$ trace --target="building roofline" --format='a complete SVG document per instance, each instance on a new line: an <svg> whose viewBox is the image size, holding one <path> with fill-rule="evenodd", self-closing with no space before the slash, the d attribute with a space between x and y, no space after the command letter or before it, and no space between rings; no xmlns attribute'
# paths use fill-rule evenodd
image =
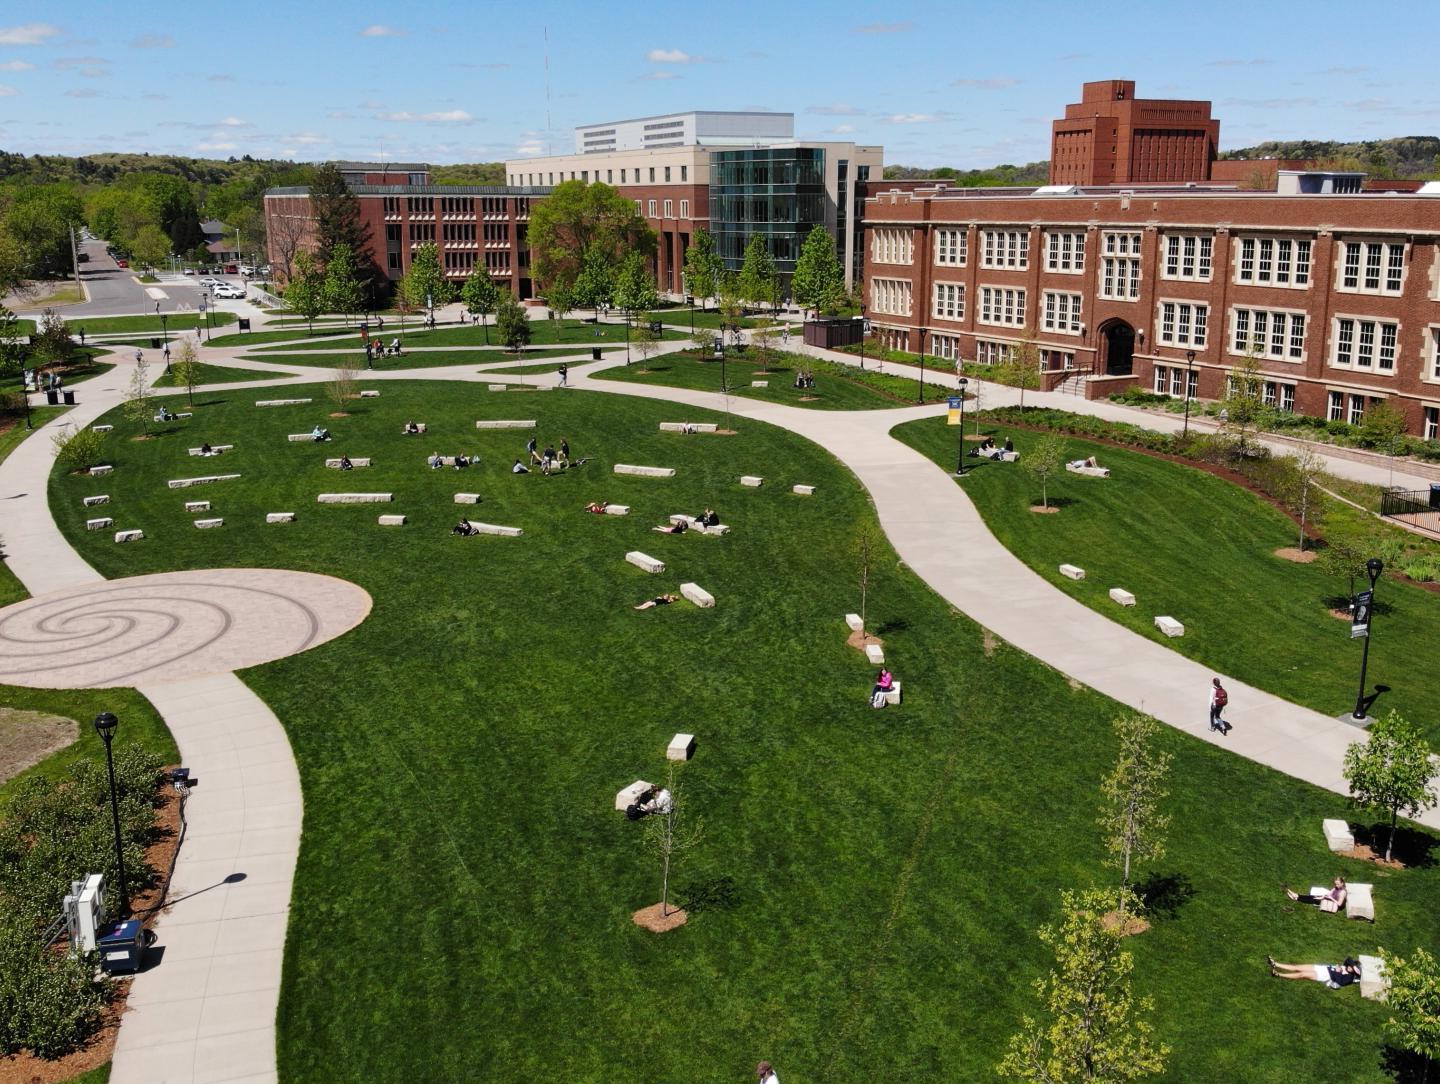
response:
<svg viewBox="0 0 1440 1084"><path fill-rule="evenodd" d="M337 170L357 171L363 170L369 172L430 171L430 165L425 163L375 162L349 161L330 161L325 164L334 166Z"/></svg>
<svg viewBox="0 0 1440 1084"><path fill-rule="evenodd" d="M689 116L746 116L789 117L793 120L796 115L792 112L745 110L683 110L665 114L610 120L575 126L577 132L604 126L634 123L644 121Z"/></svg>
<svg viewBox="0 0 1440 1084"><path fill-rule="evenodd" d="M507 196L528 197L547 196L554 190L551 186L463 185L430 184L426 185L397 184L393 185L370 184L349 185L351 194L366 195ZM284 186L266 189L263 196L309 196L310 186Z"/></svg>

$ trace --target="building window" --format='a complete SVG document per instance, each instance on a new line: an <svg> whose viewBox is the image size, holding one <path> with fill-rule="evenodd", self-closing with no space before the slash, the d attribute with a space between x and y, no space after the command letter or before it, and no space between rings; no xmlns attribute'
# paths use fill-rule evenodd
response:
<svg viewBox="0 0 1440 1084"><path fill-rule="evenodd" d="M643 204L642 200L636 199L635 204L637 213L643 215L644 211Z"/></svg>
<svg viewBox="0 0 1440 1084"><path fill-rule="evenodd" d="M976 340L976 362L989 365L1012 363L1015 357L1015 347L1011 344L985 340Z"/></svg>
<svg viewBox="0 0 1440 1084"><path fill-rule="evenodd" d="M664 217L668 219L673 218L673 200L667 198L663 203L663 209Z"/></svg>
<svg viewBox="0 0 1440 1084"><path fill-rule="evenodd" d="M652 218L657 217L657 200L651 198L648 202L648 216Z"/></svg>
<svg viewBox="0 0 1440 1084"><path fill-rule="evenodd" d="M1236 283L1304 288L1310 284L1312 245L1311 240L1261 237L1243 237L1238 242L1235 279Z"/></svg>
<svg viewBox="0 0 1440 1084"><path fill-rule="evenodd" d="M400 197L388 196L384 198L383 210L385 214L400 214Z"/></svg>
<svg viewBox="0 0 1440 1084"><path fill-rule="evenodd" d="M1339 289L1346 292L1385 294L1398 294L1402 292L1405 250L1405 244L1396 242L1345 242L1341 246L1341 272Z"/></svg>
<svg viewBox="0 0 1440 1084"><path fill-rule="evenodd" d="M1165 237L1165 253L1163 277L1169 279L1210 281L1212 271L1213 237L1188 234L1170 234Z"/></svg>
<svg viewBox="0 0 1440 1084"><path fill-rule="evenodd" d="M932 353L939 358L956 361L961 360L960 347L960 340L958 336L937 334L932 336Z"/></svg>
<svg viewBox="0 0 1440 1084"><path fill-rule="evenodd" d="M913 234L911 230L886 228L873 230L872 247L872 260L877 263L909 265L913 263Z"/></svg>
<svg viewBox="0 0 1440 1084"><path fill-rule="evenodd" d="M1165 300L1159 306L1160 326L1158 340L1161 345L1192 347L1205 347L1208 328L1208 305Z"/></svg>
<svg viewBox="0 0 1440 1084"><path fill-rule="evenodd" d="M1024 230L996 230L988 229L982 231L982 267L993 269L1011 269L1022 270L1028 268L1028 253L1029 233Z"/></svg>
<svg viewBox="0 0 1440 1084"><path fill-rule="evenodd" d="M968 231L964 229L941 228L936 231L935 250L935 263L944 266L965 266L967 257L968 239Z"/></svg>
<svg viewBox="0 0 1440 1084"><path fill-rule="evenodd" d="M1349 402L1347 422L1352 425L1360 425L1363 421L1365 406L1365 396L1357 394L1351 394L1348 398Z"/></svg>
<svg viewBox="0 0 1440 1084"><path fill-rule="evenodd" d="M1331 390L1328 394L1327 421L1342 421L1344 414L1345 396L1341 392Z"/></svg>
<svg viewBox="0 0 1440 1084"><path fill-rule="evenodd" d="M655 168L650 166L648 170L649 178L649 182L653 184L655 181Z"/></svg>
<svg viewBox="0 0 1440 1084"><path fill-rule="evenodd" d="M1335 367L1374 370L1391 373L1395 370L1397 347L1398 325L1391 322L1337 316L1335 325L1334 348L1331 364Z"/></svg>
<svg viewBox="0 0 1440 1084"><path fill-rule="evenodd" d="M1040 366L1042 370L1073 369L1075 356L1073 352L1050 349L1040 349Z"/></svg>
<svg viewBox="0 0 1440 1084"><path fill-rule="evenodd" d="M435 228L433 224L410 223L409 228L409 239L412 244L427 242L433 242L435 238Z"/></svg>
<svg viewBox="0 0 1440 1084"><path fill-rule="evenodd" d="M689 208L689 199L680 199L680 219L689 219L690 215Z"/></svg>
<svg viewBox="0 0 1440 1084"><path fill-rule="evenodd" d="M1232 353L1246 354L1283 361L1303 360L1304 354L1304 341L1307 318L1303 313L1237 308L1233 310L1233 330Z"/></svg>
<svg viewBox="0 0 1440 1084"><path fill-rule="evenodd" d="M671 167L667 165L664 169L664 181L668 184L671 180Z"/></svg>
<svg viewBox="0 0 1440 1084"><path fill-rule="evenodd" d="M682 183L688 181L688 165L681 164L680 169L680 179Z"/></svg>
<svg viewBox="0 0 1440 1084"><path fill-rule="evenodd" d="M1020 327L1025 324L1026 302L1026 291L1022 288L1007 288L984 286L980 287L980 307L979 322L984 323Z"/></svg>
<svg viewBox="0 0 1440 1084"><path fill-rule="evenodd" d="M1108 232L1104 235L1100 297L1118 300L1135 300L1139 298L1141 265L1140 257L1142 233Z"/></svg>
<svg viewBox="0 0 1440 1084"><path fill-rule="evenodd" d="M911 296L912 288L910 280L886 279L877 279L872 281L872 297L871 310L876 313L900 316L910 316L912 309L912 301Z"/></svg>
<svg viewBox="0 0 1440 1084"><path fill-rule="evenodd" d="M1424 406L1423 414L1422 436L1424 440L1433 441L1440 439L1440 407L1432 406Z"/></svg>
<svg viewBox="0 0 1440 1084"><path fill-rule="evenodd" d="M1086 234L1082 231L1074 232L1052 232L1046 234L1046 247L1045 268L1046 272L1067 273L1079 273L1083 271Z"/></svg>
<svg viewBox="0 0 1440 1084"><path fill-rule="evenodd" d="M1440 327L1429 327L1427 338L1430 355L1430 366L1428 379L1432 381L1440 381Z"/></svg>
<svg viewBox="0 0 1440 1084"><path fill-rule="evenodd" d="M964 319L964 296L965 288L962 283L935 283L934 317L938 319L959 320Z"/></svg>
<svg viewBox="0 0 1440 1084"><path fill-rule="evenodd" d="M1079 334L1081 327L1081 294L1050 291L1045 291L1043 295L1044 307L1043 327L1048 331L1066 334Z"/></svg>
<svg viewBox="0 0 1440 1084"><path fill-rule="evenodd" d="M1263 400L1265 405L1287 413L1294 413L1296 385L1273 381L1265 381L1263 392Z"/></svg>

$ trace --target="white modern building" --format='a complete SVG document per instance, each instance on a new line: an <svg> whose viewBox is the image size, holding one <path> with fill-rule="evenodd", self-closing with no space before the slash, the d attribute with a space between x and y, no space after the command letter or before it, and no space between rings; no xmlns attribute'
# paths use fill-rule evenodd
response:
<svg viewBox="0 0 1440 1084"><path fill-rule="evenodd" d="M692 111L688 112L592 124L575 128L575 154L588 154L624 151L665 149L686 146L736 146L761 145L794 139L794 113L717 111Z"/></svg>

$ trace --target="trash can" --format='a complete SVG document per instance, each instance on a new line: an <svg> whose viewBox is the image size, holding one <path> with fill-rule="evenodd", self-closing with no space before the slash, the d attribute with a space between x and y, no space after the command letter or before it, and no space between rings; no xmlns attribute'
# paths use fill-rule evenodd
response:
<svg viewBox="0 0 1440 1084"><path fill-rule="evenodd" d="M46 400L49 405L58 405L60 401L59 396L59 390L52 388L46 390Z"/></svg>
<svg viewBox="0 0 1440 1084"><path fill-rule="evenodd" d="M592 360L598 361L602 359L601 347L592 347Z"/></svg>
<svg viewBox="0 0 1440 1084"><path fill-rule="evenodd" d="M72 406L76 404L75 395L75 391L66 389L62 393L64 405Z"/></svg>
<svg viewBox="0 0 1440 1084"><path fill-rule="evenodd" d="M1432 509L1440 510L1440 484L1432 483L1430 486L1429 504Z"/></svg>
<svg viewBox="0 0 1440 1084"><path fill-rule="evenodd" d="M143 927L139 919L131 919L111 925L97 941L101 970L108 974L128 974L137 972L140 968L144 947Z"/></svg>
<svg viewBox="0 0 1440 1084"><path fill-rule="evenodd" d="M156 350L162 349L162 339L155 337L150 337L150 348Z"/></svg>

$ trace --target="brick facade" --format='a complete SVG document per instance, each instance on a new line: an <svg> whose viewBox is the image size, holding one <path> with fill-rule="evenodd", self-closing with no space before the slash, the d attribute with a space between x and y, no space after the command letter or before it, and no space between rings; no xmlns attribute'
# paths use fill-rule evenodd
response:
<svg viewBox="0 0 1440 1084"><path fill-rule="evenodd" d="M1082 102L1066 105L1065 117L1052 123L1051 183L1092 185L1143 182L1209 181L1219 145L1219 121L1212 118L1210 101L1135 99L1133 80L1106 80L1082 84Z"/></svg>

